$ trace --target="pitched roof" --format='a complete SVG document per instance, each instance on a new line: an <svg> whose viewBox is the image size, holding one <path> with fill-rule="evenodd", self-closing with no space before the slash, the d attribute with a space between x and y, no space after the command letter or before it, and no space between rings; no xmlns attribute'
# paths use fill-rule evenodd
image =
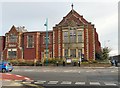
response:
<svg viewBox="0 0 120 88"><path fill-rule="evenodd" d="M84 19L82 15L79 15L73 8L65 17L64 16L62 20L58 25L60 26L69 25L70 21L75 21L76 23L76 25L83 25L84 24L85 25L89 23L89 22Z"/></svg>

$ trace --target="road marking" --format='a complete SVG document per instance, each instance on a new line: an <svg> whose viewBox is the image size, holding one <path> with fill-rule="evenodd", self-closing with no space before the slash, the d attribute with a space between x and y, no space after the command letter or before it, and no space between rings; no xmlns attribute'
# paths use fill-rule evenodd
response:
<svg viewBox="0 0 120 88"><path fill-rule="evenodd" d="M85 82L77 82L74 84L79 85L85 85Z"/></svg>
<svg viewBox="0 0 120 88"><path fill-rule="evenodd" d="M11 75L13 74L6 73L6 75Z"/></svg>
<svg viewBox="0 0 120 88"><path fill-rule="evenodd" d="M85 72L89 72L91 71L87 71Z"/></svg>
<svg viewBox="0 0 120 88"><path fill-rule="evenodd" d="M4 79L6 80L3 81L12 81L10 80Z"/></svg>
<svg viewBox="0 0 120 88"><path fill-rule="evenodd" d="M116 71L112 71L110 72L114 72Z"/></svg>
<svg viewBox="0 0 120 88"><path fill-rule="evenodd" d="M57 81L49 81L48 84L57 84L59 82Z"/></svg>
<svg viewBox="0 0 120 88"><path fill-rule="evenodd" d="M108 86L116 86L118 84L112 83L105 82L105 85Z"/></svg>
<svg viewBox="0 0 120 88"><path fill-rule="evenodd" d="M33 70L23 70L26 71L35 71Z"/></svg>
<svg viewBox="0 0 120 88"><path fill-rule="evenodd" d="M19 82L23 81L21 80L15 80L13 81Z"/></svg>
<svg viewBox="0 0 120 88"><path fill-rule="evenodd" d="M21 82L25 84L30 84L32 82L26 82L28 81L24 82Z"/></svg>
<svg viewBox="0 0 120 88"><path fill-rule="evenodd" d="M23 79L29 80L31 79L26 77Z"/></svg>
<svg viewBox="0 0 120 88"><path fill-rule="evenodd" d="M80 73L81 73L81 71L77 72Z"/></svg>
<svg viewBox="0 0 120 88"><path fill-rule="evenodd" d="M98 82L90 82L90 85L100 85L100 83Z"/></svg>
<svg viewBox="0 0 120 88"><path fill-rule="evenodd" d="M38 80L39 81L33 83L37 84L43 84L47 81L42 81Z"/></svg>
<svg viewBox="0 0 120 88"><path fill-rule="evenodd" d="M60 84L71 84L73 82L68 81L64 81Z"/></svg>
<svg viewBox="0 0 120 88"><path fill-rule="evenodd" d="M21 77L23 76L17 75L15 76L20 77Z"/></svg>
<svg viewBox="0 0 120 88"><path fill-rule="evenodd" d="M66 72L70 72L68 71L63 71Z"/></svg>

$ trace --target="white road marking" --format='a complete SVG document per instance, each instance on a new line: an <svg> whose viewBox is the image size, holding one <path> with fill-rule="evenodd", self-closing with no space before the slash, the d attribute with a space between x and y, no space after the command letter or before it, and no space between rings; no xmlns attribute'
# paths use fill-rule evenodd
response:
<svg viewBox="0 0 120 88"><path fill-rule="evenodd" d="M110 72L114 72L116 71L112 71Z"/></svg>
<svg viewBox="0 0 120 88"><path fill-rule="evenodd" d="M100 83L98 82L90 82L90 85L100 85Z"/></svg>
<svg viewBox="0 0 120 88"><path fill-rule="evenodd" d="M26 77L23 79L29 80L31 79Z"/></svg>
<svg viewBox="0 0 120 88"><path fill-rule="evenodd" d="M17 82L23 81L21 80L13 80Z"/></svg>
<svg viewBox="0 0 120 88"><path fill-rule="evenodd" d="M6 75L11 75L13 74L6 73Z"/></svg>
<svg viewBox="0 0 120 88"><path fill-rule="evenodd" d="M81 85L85 85L85 82L77 82L74 84Z"/></svg>
<svg viewBox="0 0 120 88"><path fill-rule="evenodd" d="M66 72L70 72L68 71L63 71Z"/></svg>
<svg viewBox="0 0 120 88"><path fill-rule="evenodd" d="M81 73L81 71L77 72L80 73Z"/></svg>
<svg viewBox="0 0 120 88"><path fill-rule="evenodd" d="M21 83L29 84L32 82L23 82Z"/></svg>
<svg viewBox="0 0 120 88"><path fill-rule="evenodd" d="M105 82L105 85L108 86L118 86L114 83Z"/></svg>
<svg viewBox="0 0 120 88"><path fill-rule="evenodd" d="M4 79L6 80L3 81L12 81L10 80Z"/></svg>
<svg viewBox="0 0 120 88"><path fill-rule="evenodd" d="M39 80L36 82L33 83L37 84L43 84L47 81L43 81Z"/></svg>
<svg viewBox="0 0 120 88"><path fill-rule="evenodd" d="M20 77L21 77L23 76L17 75L15 76Z"/></svg>
<svg viewBox="0 0 120 88"><path fill-rule="evenodd" d="M59 82L57 81L49 81L48 84L57 84Z"/></svg>
<svg viewBox="0 0 120 88"><path fill-rule="evenodd" d="M68 81L64 81L60 84L71 84L73 82Z"/></svg>

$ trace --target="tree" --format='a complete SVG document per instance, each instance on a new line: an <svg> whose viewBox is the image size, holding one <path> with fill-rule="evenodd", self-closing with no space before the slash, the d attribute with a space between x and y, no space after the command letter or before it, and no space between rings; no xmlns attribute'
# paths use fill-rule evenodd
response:
<svg viewBox="0 0 120 88"><path fill-rule="evenodd" d="M102 50L102 60L108 60L109 58L109 52L111 51L108 47L104 47Z"/></svg>
<svg viewBox="0 0 120 88"><path fill-rule="evenodd" d="M100 52L96 52L95 56L96 58L96 60L108 60L109 58L109 52L112 50L107 47L104 47Z"/></svg>

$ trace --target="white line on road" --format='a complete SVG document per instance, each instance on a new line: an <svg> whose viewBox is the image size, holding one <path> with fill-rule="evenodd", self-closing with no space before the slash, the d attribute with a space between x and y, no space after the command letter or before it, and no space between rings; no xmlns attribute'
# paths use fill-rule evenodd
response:
<svg viewBox="0 0 120 88"><path fill-rule="evenodd" d="M47 81L43 81L39 80L36 82L33 83L37 84L43 84Z"/></svg>
<svg viewBox="0 0 120 88"><path fill-rule="evenodd" d="M26 77L23 79L29 80L31 79Z"/></svg>
<svg viewBox="0 0 120 88"><path fill-rule="evenodd" d="M68 81L64 81L60 84L71 84L73 82Z"/></svg>
<svg viewBox="0 0 120 88"><path fill-rule="evenodd" d="M110 72L114 72L116 71L112 71Z"/></svg>
<svg viewBox="0 0 120 88"><path fill-rule="evenodd" d="M87 71L85 72L89 72L91 71Z"/></svg>
<svg viewBox="0 0 120 88"><path fill-rule="evenodd" d="M48 84L57 84L59 82L57 81L49 81Z"/></svg>
<svg viewBox="0 0 120 88"><path fill-rule="evenodd" d="M98 82L90 82L90 85L100 85L100 83Z"/></svg>
<svg viewBox="0 0 120 88"><path fill-rule="evenodd" d="M17 75L15 76L20 77L21 77L23 76Z"/></svg>
<svg viewBox="0 0 120 88"><path fill-rule="evenodd" d="M77 82L74 84L79 85L85 85L85 82Z"/></svg>
<svg viewBox="0 0 120 88"><path fill-rule="evenodd" d="M105 82L105 85L108 86L118 86L114 83L111 83Z"/></svg>
<svg viewBox="0 0 120 88"><path fill-rule="evenodd" d="M6 73L6 75L11 75L13 74Z"/></svg>

